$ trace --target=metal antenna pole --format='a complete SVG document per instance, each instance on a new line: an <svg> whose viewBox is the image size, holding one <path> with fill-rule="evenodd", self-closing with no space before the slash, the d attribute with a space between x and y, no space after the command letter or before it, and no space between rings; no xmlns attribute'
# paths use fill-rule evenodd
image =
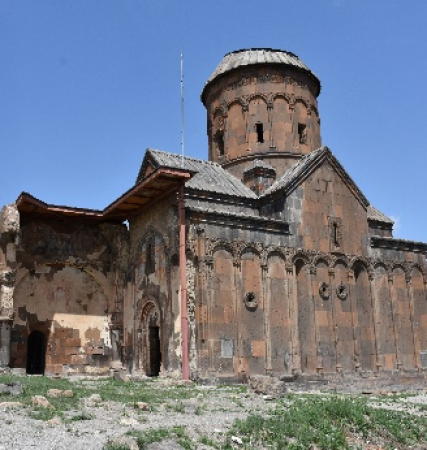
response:
<svg viewBox="0 0 427 450"><path fill-rule="evenodd" d="M181 167L184 167L184 162L185 142L185 125L184 104L184 82L183 61L183 55L181 50L180 66L181 68Z"/></svg>

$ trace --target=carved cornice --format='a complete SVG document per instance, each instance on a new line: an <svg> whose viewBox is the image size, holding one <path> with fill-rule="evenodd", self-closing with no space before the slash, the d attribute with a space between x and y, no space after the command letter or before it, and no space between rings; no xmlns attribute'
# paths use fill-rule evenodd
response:
<svg viewBox="0 0 427 450"><path fill-rule="evenodd" d="M317 264L321 261L325 262L328 269L328 275L332 277L336 276L336 265L340 262L344 264L348 280L353 280L361 267L365 270L370 280L375 280L377 275L376 270L378 267L382 267L381 276L386 275L388 280L393 281L394 271L398 268L402 269L406 280L410 282L414 268L420 273L423 278L423 282L427 284L427 268L420 264L405 262L395 260L363 257L359 256L340 254L330 254L317 251L311 251L287 247L271 246L257 242L251 243L234 240L226 240L215 238L206 238L205 256L199 261L205 264L213 265L215 252L219 249L223 249L229 252L235 267L240 267L242 258L245 252L251 251L257 254L260 260L260 267L268 269L269 259L274 256L278 256L282 259L288 274L292 273L294 268L298 261L302 261L305 268L310 274L315 275L317 271Z"/></svg>
<svg viewBox="0 0 427 450"><path fill-rule="evenodd" d="M245 214L240 214L228 212L221 212L211 209L196 207L187 207L186 210L189 211L191 219L199 223L206 223L225 226L229 226L234 228L254 230L282 234L289 234L289 224L283 221L265 218L257 216L252 216Z"/></svg>
<svg viewBox="0 0 427 450"><path fill-rule="evenodd" d="M400 239L390 238L389 237L371 236L370 243L372 248L382 248L390 250L404 251L408 251L416 253L422 253L427 255L427 243L418 242Z"/></svg>

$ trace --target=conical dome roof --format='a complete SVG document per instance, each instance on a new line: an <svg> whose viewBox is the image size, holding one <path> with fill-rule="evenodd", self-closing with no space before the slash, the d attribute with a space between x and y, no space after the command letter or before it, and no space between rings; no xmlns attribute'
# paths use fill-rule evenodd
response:
<svg viewBox="0 0 427 450"><path fill-rule="evenodd" d="M250 49L243 49L231 52L226 54L218 66L205 83L201 96L203 101L206 90L208 86L214 79L242 66L266 64L268 65L277 64L292 66L307 73L313 77L319 87L318 91L320 92L320 82L317 76L294 54L290 52L282 50L267 48L252 48Z"/></svg>

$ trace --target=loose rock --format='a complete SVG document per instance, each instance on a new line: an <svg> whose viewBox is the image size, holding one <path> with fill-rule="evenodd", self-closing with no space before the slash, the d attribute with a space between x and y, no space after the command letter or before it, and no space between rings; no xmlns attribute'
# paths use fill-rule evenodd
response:
<svg viewBox="0 0 427 450"><path fill-rule="evenodd" d="M134 438L124 436L113 439L109 442L114 446L119 447L126 447L130 450L138 450L138 446Z"/></svg>
<svg viewBox="0 0 427 450"><path fill-rule="evenodd" d="M18 382L13 382L9 383L4 383L0 384L0 394L20 395L24 392L23 391L22 383Z"/></svg>
<svg viewBox="0 0 427 450"><path fill-rule="evenodd" d="M32 402L33 406L39 406L50 409L55 409L53 405L43 396L39 395L37 395L32 397Z"/></svg>
<svg viewBox="0 0 427 450"><path fill-rule="evenodd" d="M72 390L67 390L53 389L49 389L47 392L47 396L52 398L65 397L70 398L74 396L74 394Z"/></svg>
<svg viewBox="0 0 427 450"><path fill-rule="evenodd" d="M136 404L139 410L146 411L150 411L151 409L149 404L145 402L137 402Z"/></svg>

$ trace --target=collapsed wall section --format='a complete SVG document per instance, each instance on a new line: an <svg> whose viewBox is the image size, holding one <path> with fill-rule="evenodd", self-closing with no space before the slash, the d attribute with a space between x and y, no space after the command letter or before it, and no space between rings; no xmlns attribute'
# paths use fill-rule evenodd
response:
<svg viewBox="0 0 427 450"><path fill-rule="evenodd" d="M15 314L11 338L11 367L26 369L26 373L83 373L100 374L109 372L113 362L120 363L120 333L122 308L121 287L126 256L126 230L123 225L91 223L75 220L49 220L23 214L21 218L20 240L16 250L17 256L17 272L14 296L14 308Z"/></svg>

